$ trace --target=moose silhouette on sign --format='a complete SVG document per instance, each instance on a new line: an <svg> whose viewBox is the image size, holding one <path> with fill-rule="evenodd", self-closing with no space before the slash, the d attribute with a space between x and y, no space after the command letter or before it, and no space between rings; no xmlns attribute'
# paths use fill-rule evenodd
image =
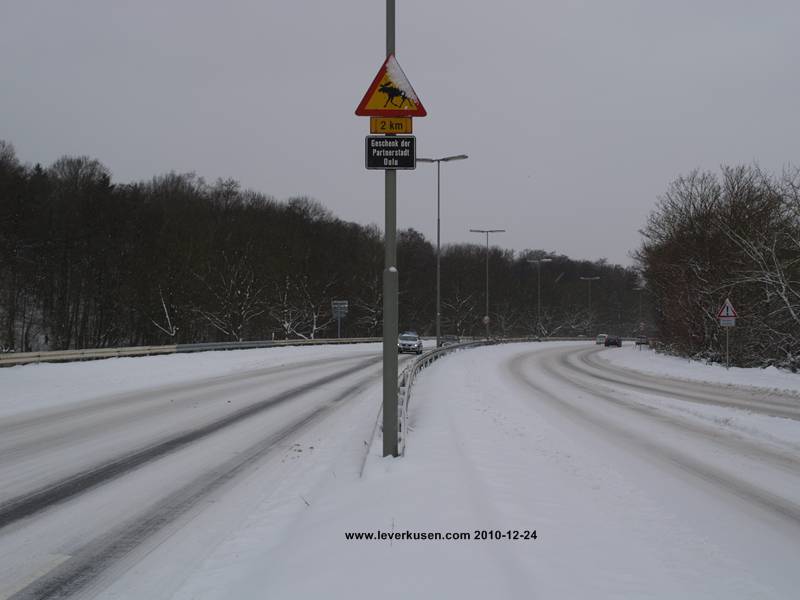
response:
<svg viewBox="0 0 800 600"><path fill-rule="evenodd" d="M379 91L387 95L387 99L384 107L390 104L398 108L402 108L407 101L409 106L413 108L414 106L413 102L407 97L405 92L392 84L391 80L379 85ZM395 100L399 98L400 102L398 105Z"/></svg>

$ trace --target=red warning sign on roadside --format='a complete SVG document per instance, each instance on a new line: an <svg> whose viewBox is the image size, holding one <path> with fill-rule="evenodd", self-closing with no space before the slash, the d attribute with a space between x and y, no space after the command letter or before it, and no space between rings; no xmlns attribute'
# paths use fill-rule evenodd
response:
<svg viewBox="0 0 800 600"><path fill-rule="evenodd" d="M718 313L718 318L734 318L738 316L730 300L726 299L725 303L723 305L720 309Z"/></svg>

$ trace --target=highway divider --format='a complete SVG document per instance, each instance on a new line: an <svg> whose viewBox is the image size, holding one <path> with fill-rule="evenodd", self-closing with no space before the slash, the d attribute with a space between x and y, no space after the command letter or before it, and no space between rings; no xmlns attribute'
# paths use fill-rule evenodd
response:
<svg viewBox="0 0 800 600"><path fill-rule="evenodd" d="M492 340L480 340L449 345L426 352L417 358L402 371L398 380L398 451L400 455L404 455L406 445L408 426L408 410L412 387L419 372L444 356L455 351L486 345L492 345L499 342Z"/></svg>
<svg viewBox="0 0 800 600"><path fill-rule="evenodd" d="M292 346L367 343L375 343L383 341L381 337L364 337L362 338L337 338L276 340L183 344L90 349L76 349L72 350L0 353L0 367L45 362L65 362L102 359L116 357L131 357L196 352L247 349ZM569 337L552 338L512 338L456 344L432 351L422 358L429 365L427 355L438 357L454 349L494 343L567 340L586 341L591 338Z"/></svg>
<svg viewBox="0 0 800 600"><path fill-rule="evenodd" d="M398 449L400 456L404 455L406 445L408 429L408 409L411 396L411 389L419 372L444 356L452 352L482 346L493 345L502 343L536 342L559 341L573 341L594 342L594 338L580 337L557 337L547 338L526 337L522 338L500 338L476 340L450 345L426 352L411 363L401 372L398 381Z"/></svg>
<svg viewBox="0 0 800 600"><path fill-rule="evenodd" d="M234 350L290 346L296 346L380 342L383 338L333 338L310 340L306 339L208 343L187 344L90 349L12 353L0 354L0 367L43 362L64 362L101 359L116 357L131 357L209 351Z"/></svg>

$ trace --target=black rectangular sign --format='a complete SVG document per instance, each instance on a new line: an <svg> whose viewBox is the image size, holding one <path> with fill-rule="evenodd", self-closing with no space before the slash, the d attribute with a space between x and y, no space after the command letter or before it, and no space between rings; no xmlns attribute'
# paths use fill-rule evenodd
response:
<svg viewBox="0 0 800 600"><path fill-rule="evenodd" d="M416 169L416 159L415 136L366 136L366 169L390 170L401 169Z"/></svg>

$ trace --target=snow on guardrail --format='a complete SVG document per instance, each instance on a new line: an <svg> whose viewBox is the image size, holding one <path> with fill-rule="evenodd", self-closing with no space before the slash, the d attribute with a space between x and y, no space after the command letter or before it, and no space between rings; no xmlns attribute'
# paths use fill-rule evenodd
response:
<svg viewBox="0 0 800 600"><path fill-rule="evenodd" d="M419 372L440 358L450 353L458 350L497 343L493 340L481 340L449 345L429 351L417 358L401 372L398 382L398 451L400 456L404 455L407 435L408 406L410 399L411 388Z"/></svg>
<svg viewBox="0 0 800 600"><path fill-rule="evenodd" d="M331 339L303 340L280 340L186 344L92 349L13 353L0 354L0 367L43 362L64 362L101 359L115 357L126 357L223 350L232 350L305 345L344 344L379 342L382 338L333 338Z"/></svg>
<svg viewBox="0 0 800 600"><path fill-rule="evenodd" d="M410 400L412 386L419 372L440 358L454 351L482 346L504 343L533 342L560 341L590 341L594 344L594 338L580 337L562 337L542 338L527 337L523 338L497 338L471 341L447 346L427 352L415 360L401 372L398 382L398 451L400 455L404 455L408 428L408 407Z"/></svg>

